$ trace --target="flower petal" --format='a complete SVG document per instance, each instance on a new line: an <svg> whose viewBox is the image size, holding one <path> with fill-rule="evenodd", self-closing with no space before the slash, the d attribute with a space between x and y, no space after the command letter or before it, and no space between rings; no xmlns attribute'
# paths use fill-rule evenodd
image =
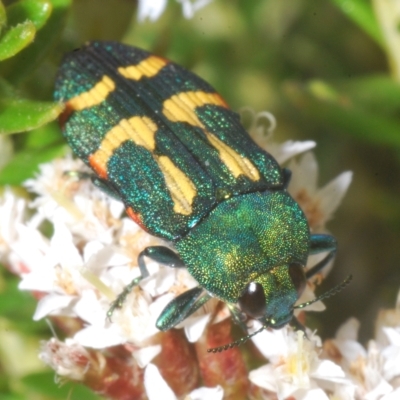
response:
<svg viewBox="0 0 400 400"><path fill-rule="evenodd" d="M397 388L392 392L383 396L380 400L396 400L400 399L400 387L398 388Z"/></svg>
<svg viewBox="0 0 400 400"><path fill-rule="evenodd" d="M338 340L346 340L357 341L360 324L358 320L355 318L349 318L346 322L341 325L337 331L335 337Z"/></svg>
<svg viewBox="0 0 400 400"><path fill-rule="evenodd" d="M294 393L293 392L293 397L297 400L328 400L330 399L326 393L321 389L319 388L309 390L305 391L299 390L298 392Z"/></svg>
<svg viewBox="0 0 400 400"><path fill-rule="evenodd" d="M75 334L73 338L75 342L79 343L81 346L98 349L101 349L125 343L127 341L119 333L116 325L111 325L110 327L106 328L94 326L89 326L81 330Z"/></svg>
<svg viewBox="0 0 400 400"><path fill-rule="evenodd" d="M148 346L135 351L132 354L135 359L137 362L140 368L144 368L160 353L162 349L161 345L154 345L152 346Z"/></svg>
<svg viewBox="0 0 400 400"><path fill-rule="evenodd" d="M202 316L191 317L187 318L184 322L184 328L186 336L189 342L193 343L197 341L203 333L211 317L211 314L200 315Z"/></svg>
<svg viewBox="0 0 400 400"><path fill-rule="evenodd" d="M312 377L320 379L341 382L343 382L343 378L345 378L345 374L341 367L333 362L329 360L322 360L318 365L316 369L312 373Z"/></svg>
<svg viewBox="0 0 400 400"><path fill-rule="evenodd" d="M270 360L279 359L282 355L286 355L288 350L287 337L285 328L280 330L264 330L259 333L253 337L251 339L256 346L263 355ZM254 325L252 329L249 329L249 333L253 332L262 327L258 321L254 321Z"/></svg>
<svg viewBox="0 0 400 400"><path fill-rule="evenodd" d="M149 20L154 21L158 19L165 10L167 4L167 0L138 0L138 20L143 21L148 18Z"/></svg>
<svg viewBox="0 0 400 400"><path fill-rule="evenodd" d="M188 400L222 400L224 395L224 392L222 387L218 385L218 386L212 388L204 387L199 388L192 391L186 398Z"/></svg>
<svg viewBox="0 0 400 400"><path fill-rule="evenodd" d="M321 189L319 191L318 196L320 199L320 206L324 211L325 216L325 221L330 219L334 211L337 209L346 193L350 184L352 180L353 173L350 171L346 171L348 172L344 172L338 176Z"/></svg>
<svg viewBox="0 0 400 400"><path fill-rule="evenodd" d="M382 396L390 394L392 392L393 388L387 381L382 378L379 382L374 388L374 389L368 392L364 397L365 400L379 400L383 397Z"/></svg>
<svg viewBox="0 0 400 400"><path fill-rule="evenodd" d="M252 370L249 375L249 380L257 386L269 391L273 392L277 392L277 383L275 374L273 368L271 364L266 365L262 366L255 370Z"/></svg>
<svg viewBox="0 0 400 400"><path fill-rule="evenodd" d="M289 164L288 168L292 171L292 178L289 184L288 190L290 194L296 195L300 191L306 191L310 197L314 197L316 192L318 177L318 167L316 159L312 152L307 152L301 157L299 161L293 159Z"/></svg>
<svg viewBox="0 0 400 400"><path fill-rule="evenodd" d="M185 18L189 19L193 17L196 11L210 3L213 0L194 0L196 1L190 0L177 0L178 2L182 4L182 11Z"/></svg>
<svg viewBox="0 0 400 400"><path fill-rule="evenodd" d="M145 370L144 375L144 383L147 395L149 400L161 400L159 399L168 400L177 400L177 398L171 389L166 382L162 377L157 367L153 364L148 364Z"/></svg>
<svg viewBox="0 0 400 400"><path fill-rule="evenodd" d="M271 153L280 165L284 163L291 158L297 155L305 152L312 149L316 146L316 142L312 141L292 141L290 140L278 145L275 151L272 150Z"/></svg>
<svg viewBox="0 0 400 400"><path fill-rule="evenodd" d="M67 309L71 305L74 300L76 300L76 296L72 296L56 294L50 294L39 300L33 318L36 321L41 319L53 312L57 312L58 315L63 315L62 311ZM72 314L71 312L66 314Z"/></svg>

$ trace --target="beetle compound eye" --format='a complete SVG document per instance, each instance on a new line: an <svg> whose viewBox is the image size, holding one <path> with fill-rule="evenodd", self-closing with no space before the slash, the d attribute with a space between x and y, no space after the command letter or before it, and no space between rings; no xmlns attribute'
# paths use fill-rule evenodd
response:
<svg viewBox="0 0 400 400"><path fill-rule="evenodd" d="M242 295L239 299L239 304L242 310L247 314L253 318L259 319L265 316L266 301L263 288L261 284L254 282L250 282L246 287Z"/></svg>
<svg viewBox="0 0 400 400"><path fill-rule="evenodd" d="M303 266L297 263L293 263L289 265L289 274L298 294L298 298L301 296L305 289L306 285L306 277L305 275Z"/></svg>

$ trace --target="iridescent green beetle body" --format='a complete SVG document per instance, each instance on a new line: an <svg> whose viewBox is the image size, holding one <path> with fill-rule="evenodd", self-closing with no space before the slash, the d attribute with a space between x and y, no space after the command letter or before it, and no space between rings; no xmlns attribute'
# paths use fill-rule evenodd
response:
<svg viewBox="0 0 400 400"><path fill-rule="evenodd" d="M294 319L293 310L309 278L323 268L336 253L336 241L331 235L311 235L306 218L299 206L287 193L290 171L281 169L273 157L254 143L241 125L238 117L212 87L197 76L177 65L143 50L113 42L93 42L66 56L57 77L55 99L67 105L60 119L64 135L75 153L95 171L94 183L123 202L130 217L151 234L170 241L177 252L163 246L148 247L141 252L138 261L142 276L133 281L112 305L111 311L120 306L130 289L148 274L144 258L148 257L171 267L187 269L200 285L174 299L161 314L157 322L158 329L165 330L175 326L214 296L229 304L232 311L239 305L242 312L261 321L263 326L278 328ZM308 255L328 251L327 256L309 271L305 272ZM239 322L238 314L234 313L235 320Z"/></svg>
<svg viewBox="0 0 400 400"><path fill-rule="evenodd" d="M296 202L284 191L267 192L247 194L229 199L217 206L205 220L191 230L189 234L176 243L176 248L189 271L202 285L211 294L231 303L237 303L247 283L251 281L260 282L266 290L264 295L268 296L267 306L275 310L267 313L274 316L276 308L289 309L297 299L297 294L289 277L287 265L294 263L305 265L309 250L309 229L304 215ZM275 303L276 299L279 303L277 308Z"/></svg>

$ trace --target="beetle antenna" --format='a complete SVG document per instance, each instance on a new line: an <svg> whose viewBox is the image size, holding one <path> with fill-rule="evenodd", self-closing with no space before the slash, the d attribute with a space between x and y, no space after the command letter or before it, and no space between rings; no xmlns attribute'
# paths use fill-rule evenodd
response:
<svg viewBox="0 0 400 400"><path fill-rule="evenodd" d="M254 332L248 335L230 343L225 345L207 349L207 353L215 353L220 352L237 347L245 343L251 338L259 333L263 330L268 328L270 326L266 324L261 327L261 328ZM351 273L345 280L320 296L310 301L306 302L294 307L296 309L301 309L318 301L327 298L336 294L342 290L350 283L352 279ZM294 317L294 326L305 333L304 327Z"/></svg>
<svg viewBox="0 0 400 400"><path fill-rule="evenodd" d="M215 353L220 352L237 347L248 341L251 337L255 336L263 330L268 328L268 325L263 325L261 328L254 332L248 335L228 344L221 346L207 349L208 354L209 353Z"/></svg>
<svg viewBox="0 0 400 400"><path fill-rule="evenodd" d="M318 301L332 296L340 292L341 291L349 284L352 279L352 275L350 274L345 280L331 289L320 296L310 301L306 302L294 307L294 309L301 309L306 307Z"/></svg>

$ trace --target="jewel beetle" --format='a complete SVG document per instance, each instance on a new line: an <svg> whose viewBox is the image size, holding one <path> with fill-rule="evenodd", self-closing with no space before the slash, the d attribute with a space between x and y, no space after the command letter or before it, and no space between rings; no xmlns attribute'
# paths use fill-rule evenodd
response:
<svg viewBox="0 0 400 400"><path fill-rule="evenodd" d="M243 313L260 321L264 327L279 328L290 322L299 325L293 314L296 302L304 290L307 280L318 272L334 257L337 246L335 237L325 234L311 234L305 215L287 191L291 171L281 168L273 157L255 144L241 125L239 117L210 85L199 77L178 65L141 49L114 42L94 41L65 56L56 79L54 99L66 105L59 119L63 134L76 155L92 168L96 185L124 203L127 214L147 232L170 242L172 247L158 246L147 247L140 254L138 260L141 276L133 281L112 305L111 310L119 306L131 288L148 275L145 257L174 268L186 268L200 285L173 299L161 313L155 325L162 331L172 328L194 312L212 297L216 297L228 305L236 322L242 324ZM306 272L305 267L309 255L327 251L325 258Z"/></svg>

